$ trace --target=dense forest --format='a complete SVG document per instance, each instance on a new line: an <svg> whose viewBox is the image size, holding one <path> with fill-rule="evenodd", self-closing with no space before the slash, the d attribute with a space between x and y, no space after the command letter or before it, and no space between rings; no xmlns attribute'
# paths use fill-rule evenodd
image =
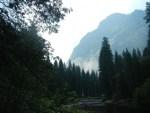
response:
<svg viewBox="0 0 150 113"><path fill-rule="evenodd" d="M12 0L14 1L1 0L0 3L0 103L0 112L5 113L79 113L85 111L71 110L64 107L66 105L75 102L80 98L97 97L101 98L104 102L111 99L115 104L121 100L125 100L133 106L139 108L148 110L150 103L150 24L150 3L146 3L146 14L145 19L149 27L148 40L144 50L140 51L137 47L131 52L126 49L119 55L117 51L113 54L108 40L105 36L103 39L102 46L100 49L99 60L99 69L97 72L93 71L85 71L70 61L66 65L61 59L53 57L53 49L50 43L39 35L39 32L45 30L49 30L49 32L57 32L58 30L59 23L71 9L63 8L61 0L51 0L53 1L45 0ZM26 15L32 13L33 18L26 18Z"/></svg>

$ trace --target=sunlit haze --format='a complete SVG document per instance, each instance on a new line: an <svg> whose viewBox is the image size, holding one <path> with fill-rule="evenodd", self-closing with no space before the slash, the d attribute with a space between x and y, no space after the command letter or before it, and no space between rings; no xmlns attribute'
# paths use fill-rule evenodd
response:
<svg viewBox="0 0 150 113"><path fill-rule="evenodd" d="M71 54L73 49L79 42L82 37L87 33L95 29L103 19L104 19L109 15L116 12L123 13L127 14L130 13L136 9L140 9L145 10L145 2L150 0L63 0L64 6L68 7L73 9L73 12L72 12L65 17L65 21L64 19L60 24L59 32L56 34L52 33L54 34L48 35L46 32L44 35L45 38L50 41L50 42L55 50L54 54L55 56L59 56L66 62L69 58Z"/></svg>

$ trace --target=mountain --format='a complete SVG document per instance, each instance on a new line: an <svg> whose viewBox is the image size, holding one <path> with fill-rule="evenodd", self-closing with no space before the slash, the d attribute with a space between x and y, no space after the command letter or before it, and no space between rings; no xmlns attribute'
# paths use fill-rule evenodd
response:
<svg viewBox="0 0 150 113"><path fill-rule="evenodd" d="M70 60L76 64L80 66L86 70L88 69L92 69L97 70L98 68L98 58L101 46L101 43L104 36L109 38L109 40L111 47L113 51L118 51L120 54L124 49L128 48L130 51L134 48L138 48L142 50L145 46L146 45L148 28L144 20L145 12L141 10L136 10L130 14L124 14L116 13L109 16L99 24L99 26L93 31L88 33L81 39L79 44L75 47L70 57Z"/></svg>

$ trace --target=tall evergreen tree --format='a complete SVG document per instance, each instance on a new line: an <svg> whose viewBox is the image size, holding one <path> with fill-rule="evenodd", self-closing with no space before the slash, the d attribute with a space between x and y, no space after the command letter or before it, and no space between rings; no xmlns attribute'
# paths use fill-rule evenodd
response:
<svg viewBox="0 0 150 113"><path fill-rule="evenodd" d="M114 58L115 56L114 61L114 69L115 73L114 82L115 85L114 88L115 86L114 91L115 92L114 95L115 99L117 99L121 98L122 94L121 90L123 87L121 82L121 78L123 73L123 67L122 56L120 55L116 52L115 51L115 55Z"/></svg>
<svg viewBox="0 0 150 113"><path fill-rule="evenodd" d="M150 2L147 2L146 5L146 12L145 10L146 15L145 18L146 22L148 25L149 30L148 31L148 38L147 45L143 52L143 55L146 56L150 56Z"/></svg>
<svg viewBox="0 0 150 113"><path fill-rule="evenodd" d="M99 78L100 76L101 90L102 94L103 94L108 97L112 97L113 91L113 79L112 81L114 73L113 57L109 42L108 43L108 39L105 37L104 36L101 49L99 57L99 75L100 73Z"/></svg>
<svg viewBox="0 0 150 113"><path fill-rule="evenodd" d="M123 67L122 56L120 55L116 52L115 53L114 64L114 68L116 75L118 72L119 76L121 74L123 69L122 70Z"/></svg>
<svg viewBox="0 0 150 113"><path fill-rule="evenodd" d="M126 90L125 96L127 97L131 96L131 93L133 89L133 81L132 76L133 78L132 73L132 56L130 52L129 52L127 48L126 47L126 51L123 51L122 56L123 54L123 64L124 72L123 77L124 75L123 79L127 82L124 83L126 83L126 87L123 89Z"/></svg>
<svg viewBox="0 0 150 113"><path fill-rule="evenodd" d="M133 79L134 83L134 88L140 85L142 79L141 74L141 69L139 59L139 55L137 54L139 54L137 49L137 51L134 49L133 48L132 55L132 67L133 71L132 69L132 74L134 81Z"/></svg>
<svg viewBox="0 0 150 113"><path fill-rule="evenodd" d="M138 47L137 52L137 54L138 58L142 57L142 55L140 49Z"/></svg>

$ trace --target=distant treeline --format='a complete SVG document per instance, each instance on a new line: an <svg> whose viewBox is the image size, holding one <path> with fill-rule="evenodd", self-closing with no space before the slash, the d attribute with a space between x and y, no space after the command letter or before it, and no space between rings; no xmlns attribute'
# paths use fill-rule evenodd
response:
<svg viewBox="0 0 150 113"><path fill-rule="evenodd" d="M78 95L76 96L85 97L95 97L99 96L100 92L99 94L100 89L98 73L97 73L93 71L89 72L89 71L86 72L78 66L77 66L69 61L68 67L61 59L59 60L54 62L54 68L56 71L57 76L59 76L63 82L68 84L68 87L71 92L72 91L76 91L74 92Z"/></svg>
<svg viewBox="0 0 150 113"><path fill-rule="evenodd" d="M142 95L142 93L148 93L148 94L145 94L148 96L149 89L150 86L146 86L144 92L141 90L140 95L139 93L139 89L144 85L149 85L150 79L150 56L149 52L150 50L150 46L147 45L143 52L142 53L138 50L140 49L133 49L132 53L127 50L129 49L124 50L121 55L116 52L115 53L114 55L112 54L110 46L107 38L105 37L103 40L102 46L99 58L99 69L100 95L102 95L107 99L108 99L112 98L116 100L123 99L128 99L133 97L134 96Z"/></svg>

